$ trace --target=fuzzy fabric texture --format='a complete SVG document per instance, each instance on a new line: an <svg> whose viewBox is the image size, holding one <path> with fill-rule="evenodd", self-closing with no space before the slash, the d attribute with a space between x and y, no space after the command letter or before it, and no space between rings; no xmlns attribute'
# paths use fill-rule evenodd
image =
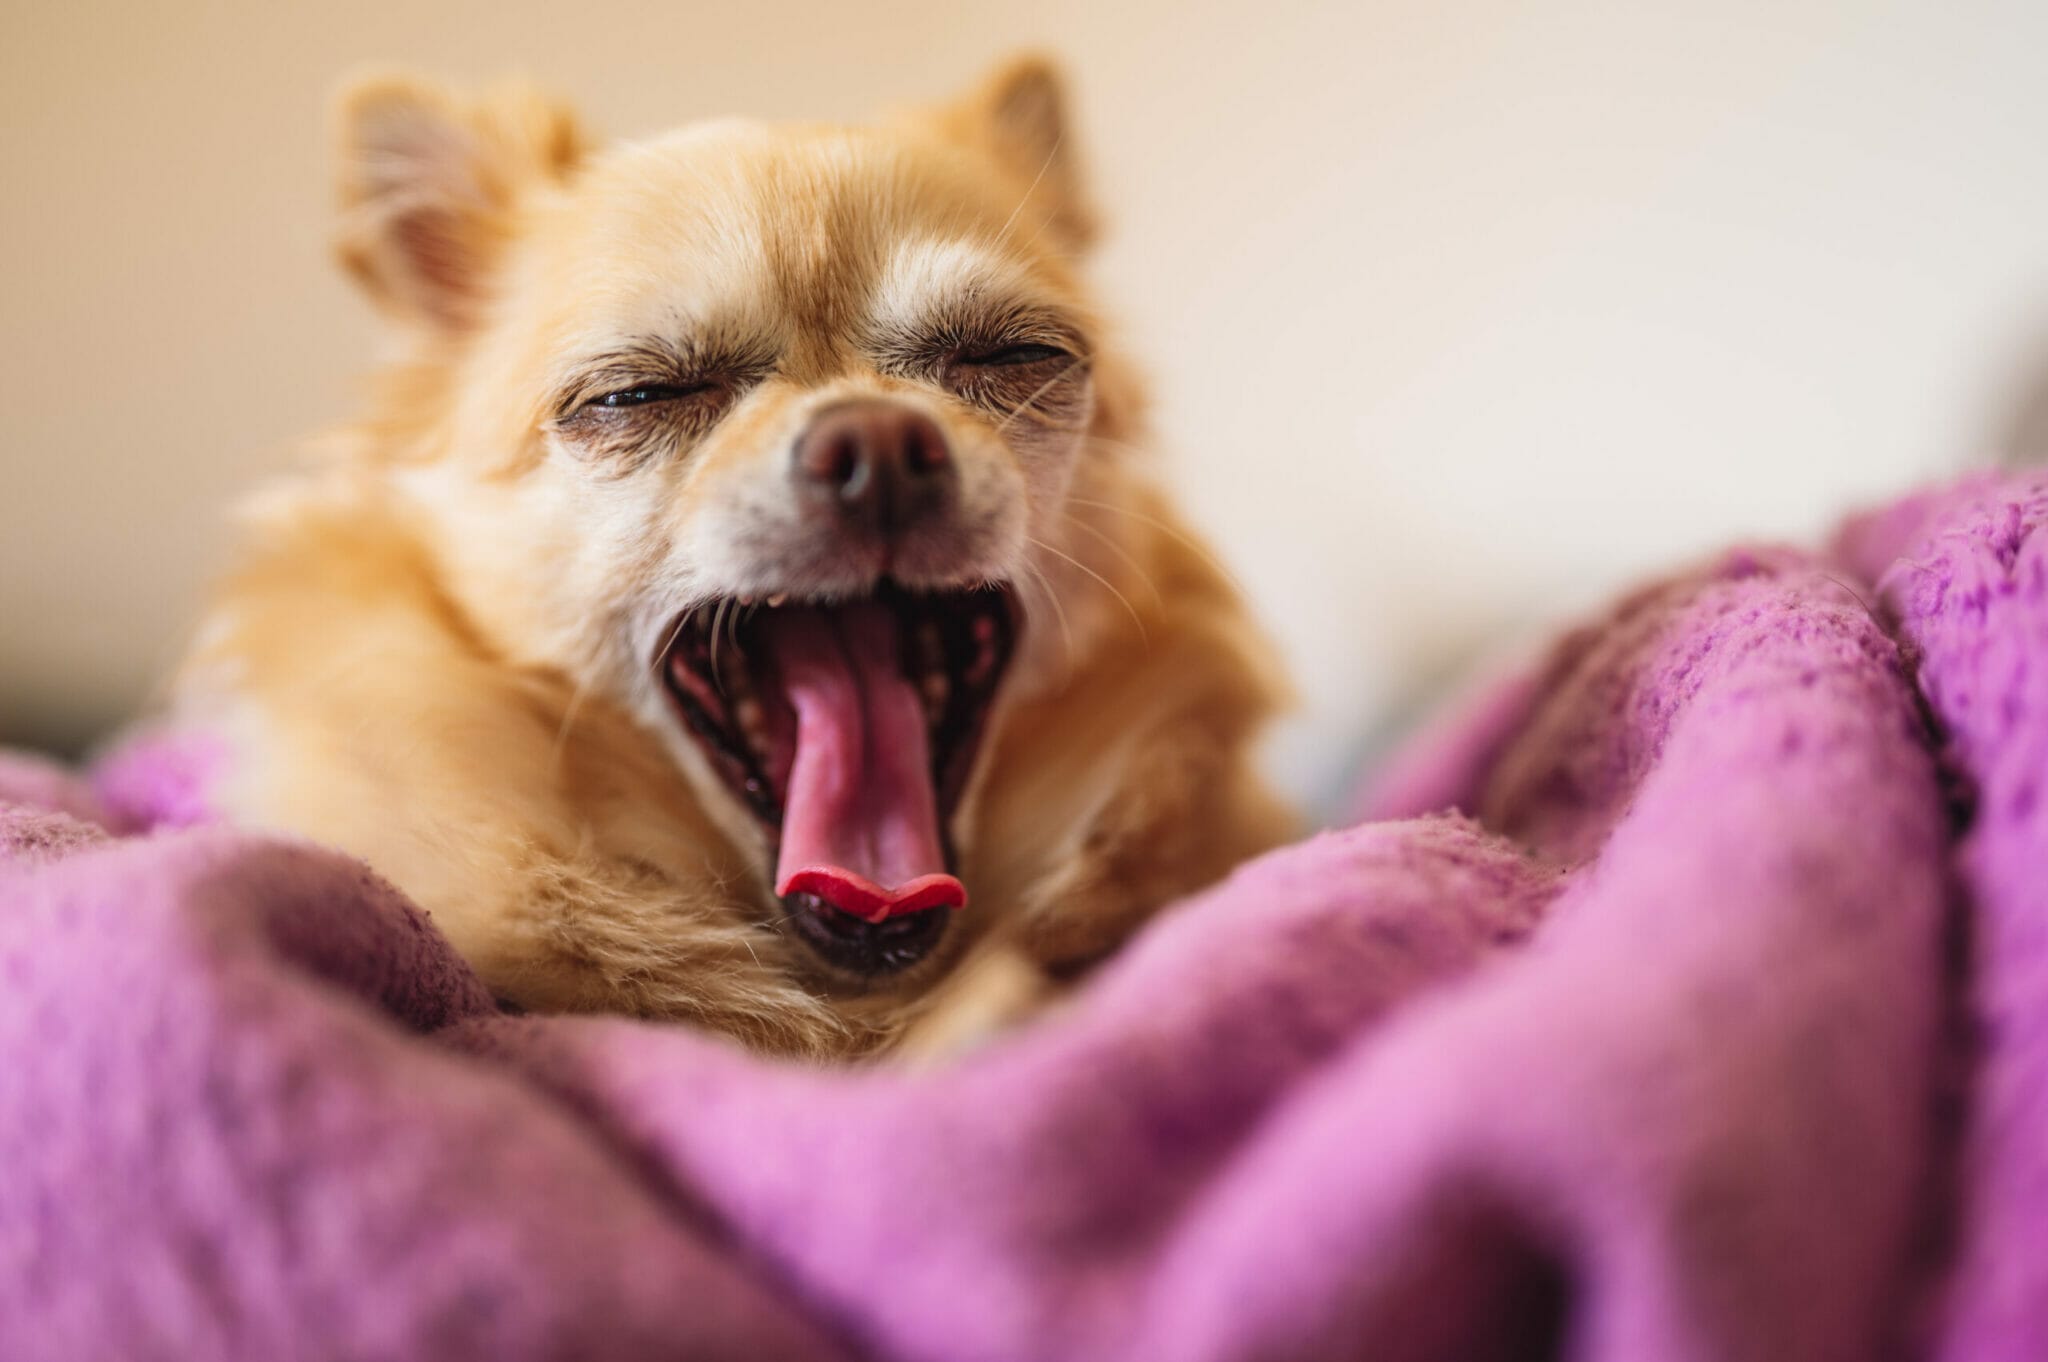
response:
<svg viewBox="0 0 2048 1362"><path fill-rule="evenodd" d="M191 747L133 750L89 785L28 759L0 760L0 1353L0 1357L296 1358L1509 1359L2040 1359L2048 1350L2048 534L2048 480L1977 480L1852 522L1826 555L1745 551L1637 593L1435 729L1386 769L1363 824L1272 854L1166 915L1057 1014L945 1068L829 1071L760 1060L691 1030L619 1020L503 1016L422 915L355 862L313 846L199 825Z"/></svg>

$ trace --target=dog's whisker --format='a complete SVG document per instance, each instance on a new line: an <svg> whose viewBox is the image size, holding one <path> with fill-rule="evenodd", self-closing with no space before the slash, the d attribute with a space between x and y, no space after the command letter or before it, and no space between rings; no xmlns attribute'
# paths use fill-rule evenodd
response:
<svg viewBox="0 0 2048 1362"><path fill-rule="evenodd" d="M547 769L550 784L559 778L561 762L566 748L567 739L583 704L591 692L593 685L591 678L586 676L574 687L552 743Z"/></svg>
<svg viewBox="0 0 2048 1362"><path fill-rule="evenodd" d="M992 433L999 436L1010 424L1035 405L1037 401L1087 361L1076 358L1047 380L993 427Z"/></svg>
<svg viewBox="0 0 2048 1362"><path fill-rule="evenodd" d="M996 236L996 243L1000 245L1007 241L1010 232L1018 217L1035 193L1057 157L1064 140L1064 131L1056 136L1037 173Z"/></svg>
<svg viewBox="0 0 2048 1362"><path fill-rule="evenodd" d="M1076 646L1070 622L1054 588L1041 569L1026 558L1021 565L1031 576L1051 606L1059 623L1064 642L1063 667L1070 678L1075 664Z"/></svg>
<svg viewBox="0 0 2048 1362"><path fill-rule="evenodd" d="M1004 432L1010 425L1028 412L1035 403L1076 368L1086 364L1085 360L1075 359L1023 400L1018 406L1008 413L984 436L975 443L974 452L977 457L987 453L1001 440Z"/></svg>
<svg viewBox="0 0 2048 1362"><path fill-rule="evenodd" d="M1149 648L1149 636L1141 615L1124 594L1106 578L1083 563L1078 559L1046 542L1027 535L1027 541L1043 551L1050 553L1068 563L1098 583L1121 603L1132 619L1142 642Z"/></svg>
<svg viewBox="0 0 2048 1362"><path fill-rule="evenodd" d="M653 668L658 671L665 663L668 655L678 639L689 617L689 612L685 612L677 617L664 642L654 655Z"/></svg>
<svg viewBox="0 0 2048 1362"><path fill-rule="evenodd" d="M1139 560L1107 533L1063 507L1061 511L1062 518L1073 527L1086 533L1100 542L1128 566L1150 594L1157 609L1164 611L1165 599L1155 581Z"/></svg>
<svg viewBox="0 0 2048 1362"><path fill-rule="evenodd" d="M1193 552L1218 573L1242 596L1250 597L1242 582L1212 552L1193 537L1166 522L1130 507L1110 502L1070 495L1065 500L1074 505L1091 507L1125 515L1168 535Z"/></svg>

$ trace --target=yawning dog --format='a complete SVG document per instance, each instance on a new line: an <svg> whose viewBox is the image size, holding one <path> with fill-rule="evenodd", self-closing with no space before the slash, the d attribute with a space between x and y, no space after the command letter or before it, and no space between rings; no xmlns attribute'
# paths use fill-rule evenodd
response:
<svg viewBox="0 0 2048 1362"><path fill-rule="evenodd" d="M389 318L394 346L363 419L327 440L315 465L252 502L246 548L219 593L175 690L179 719L225 734L234 753L223 801L240 821L296 831L356 852L420 903L502 999L530 1009L610 1010L698 1020L770 1049L849 1054L886 1044L929 1007L935 984L971 955L1020 959L1060 979L1111 951L1148 913L1284 836L1288 817L1257 776L1248 748L1279 692L1274 661L1225 575L1178 522L1147 458L1141 393L1076 272L1094 231L1054 72L1026 58L955 103L862 128L710 122L646 141L594 146L565 111L519 87L464 98L409 79L363 82L341 104L341 259Z"/></svg>

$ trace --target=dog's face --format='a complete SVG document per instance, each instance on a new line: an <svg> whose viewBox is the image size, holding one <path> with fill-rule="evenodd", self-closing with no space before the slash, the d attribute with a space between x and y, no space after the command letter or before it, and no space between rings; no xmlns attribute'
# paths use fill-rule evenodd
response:
<svg viewBox="0 0 2048 1362"><path fill-rule="evenodd" d="M784 919L826 976L850 989L915 975L971 889L955 873L991 716L1045 674L1047 632L1026 605L1097 402L1097 324L1068 263L1088 237L1053 77L1025 62L952 108L870 131L719 123L592 153L567 116L521 93L465 105L411 83L379 82L356 91L345 111L345 258L410 338L390 447L406 451L392 474L432 519L431 539L462 613L510 665L555 672L632 714L663 743L722 832L757 862L758 884L732 889Z"/></svg>

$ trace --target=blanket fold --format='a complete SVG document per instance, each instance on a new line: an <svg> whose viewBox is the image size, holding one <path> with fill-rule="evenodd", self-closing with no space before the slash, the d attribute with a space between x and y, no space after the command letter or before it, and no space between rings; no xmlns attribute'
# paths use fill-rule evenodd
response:
<svg viewBox="0 0 2048 1362"><path fill-rule="evenodd" d="M2048 1355L2048 939L2048 540L2048 480L1977 479L1850 522L1826 555L1743 550L1637 592L1448 719L1388 766L1363 822L1270 855L1165 915L1058 1013L941 1069L828 1071L763 1060L690 1030L618 1019L503 1016L421 913L358 864L324 849L198 822L195 771L133 749L85 780L25 758L0 760L0 1357L173 1358L1615 1359L2015 1359Z"/></svg>

